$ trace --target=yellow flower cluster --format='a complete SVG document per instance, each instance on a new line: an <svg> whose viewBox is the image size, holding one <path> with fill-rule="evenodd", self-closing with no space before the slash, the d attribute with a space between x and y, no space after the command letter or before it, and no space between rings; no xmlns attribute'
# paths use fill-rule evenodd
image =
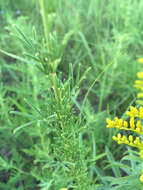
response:
<svg viewBox="0 0 143 190"><path fill-rule="evenodd" d="M116 136L113 136L113 140L114 140L119 144L127 144L127 145L141 149L143 149L143 142L140 142L140 138L138 137L135 138L135 141L132 135L131 134L127 140L127 137L123 135L122 137L120 133Z"/></svg>
<svg viewBox="0 0 143 190"><path fill-rule="evenodd" d="M107 128L115 128L121 130L127 130L135 132L139 134L139 135L143 135L143 126L141 122L141 121L143 118L143 107L139 107L139 109L136 108L132 106L130 106L130 110L125 113L130 117L129 122L122 120L124 119L120 119L117 117L115 117L114 120L110 120L109 118L106 119L107 123ZM139 137L136 137L135 140L131 134L128 138L124 135L122 136L120 133L116 135L118 136L113 136L113 140L114 140L119 144L126 144L130 146L138 148L140 151L140 155L142 159L143 157L143 141L141 142ZM137 118L137 122L136 120Z"/></svg>
<svg viewBox="0 0 143 190"><path fill-rule="evenodd" d="M132 106L130 106L130 111L127 111L126 114L130 117L129 122L123 120L118 118L119 117L115 117L114 120L110 120L109 118L106 119L107 125L108 123L107 128L116 128L120 130L129 130L143 135L143 125L141 123L141 119L143 119L143 107L140 107L139 110ZM135 118L139 118L140 119L136 122L135 123Z"/></svg>
<svg viewBox="0 0 143 190"><path fill-rule="evenodd" d="M138 61L139 63L143 63L143 58L139 58Z"/></svg>
<svg viewBox="0 0 143 190"><path fill-rule="evenodd" d="M140 177L140 181L143 182L143 173Z"/></svg>
<svg viewBox="0 0 143 190"><path fill-rule="evenodd" d="M137 99L143 98L143 72L138 72L137 74L138 80L135 81L135 83L134 87L140 89L140 91L137 95ZM138 103L142 105L143 105L143 101L141 100L137 100ZM143 58L141 58L139 59L138 60L139 63L143 63Z"/></svg>
<svg viewBox="0 0 143 190"><path fill-rule="evenodd" d="M125 113L130 117L128 122L118 118L119 117L115 117L114 120L110 120L109 118L106 119L107 123L107 128L115 128L121 130L129 130L137 133L141 135L143 135L143 126L141 122L141 121L143 118L143 107L139 107L139 109L136 108L132 106L130 106L130 110ZM134 138L132 135L129 135L128 139L125 135L121 135L119 132L117 135L118 136L113 136L113 140L117 142L119 144L126 144L132 147L135 147L139 149L140 151L140 156L143 160L143 141L141 141L139 137ZM143 183L143 170L142 173L140 177L140 182Z"/></svg>
<svg viewBox="0 0 143 190"><path fill-rule="evenodd" d="M142 120L143 122L143 107L139 107L139 109L134 108L136 107L130 106L130 110L125 113L129 116L129 120L128 122L118 118L119 117L115 117L114 120L110 120L108 117L106 120L107 124L107 128L115 128L121 130L127 130L138 133L139 135L143 135L143 126L141 122ZM140 156L143 160L143 141L140 140L140 137L136 137L135 139L132 135L129 135L129 137L124 136L126 135L122 135L119 133L118 132L117 136L113 136L113 140L117 142L119 144L126 144L130 146L138 148L140 151ZM140 91L137 95L137 102L141 105L143 105L143 72L138 72L137 75L138 78L135 82L134 88L135 87L139 89L140 89ZM140 182L142 182L143 184L143 169L140 176ZM141 58L137 60L139 63L143 63L143 58Z"/></svg>

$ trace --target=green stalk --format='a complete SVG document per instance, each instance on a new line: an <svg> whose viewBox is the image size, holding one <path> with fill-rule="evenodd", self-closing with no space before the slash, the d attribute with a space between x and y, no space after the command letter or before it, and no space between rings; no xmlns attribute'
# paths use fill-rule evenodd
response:
<svg viewBox="0 0 143 190"><path fill-rule="evenodd" d="M45 0L40 0L40 6L42 19L43 23L44 31L46 42L46 44L49 51L50 49L50 32L48 27L48 23L46 15Z"/></svg>
<svg viewBox="0 0 143 190"><path fill-rule="evenodd" d="M40 6L42 19L43 23L45 36L47 47L48 50L50 50L50 33L48 25L47 17L46 16L45 1L46 0L40 0ZM60 111L61 107L61 101L60 92L57 85L57 78L56 71L53 72L55 73L51 73L51 77L52 87L54 91L56 101L57 101L58 108ZM63 129L63 123L62 123L60 115L58 115L58 117L62 127Z"/></svg>
<svg viewBox="0 0 143 190"><path fill-rule="evenodd" d="M58 109L61 110L62 108L61 102L61 98L60 91L57 85L57 77L56 73L52 73L51 75L52 85L54 87L52 87L54 91L56 102L57 100ZM58 118L62 128L64 131L64 126L60 113L58 113Z"/></svg>
<svg viewBox="0 0 143 190"><path fill-rule="evenodd" d="M55 96L59 109L61 109L61 102L60 97L61 99L60 95L60 92L57 85L57 77L56 73L52 73L52 83Z"/></svg>

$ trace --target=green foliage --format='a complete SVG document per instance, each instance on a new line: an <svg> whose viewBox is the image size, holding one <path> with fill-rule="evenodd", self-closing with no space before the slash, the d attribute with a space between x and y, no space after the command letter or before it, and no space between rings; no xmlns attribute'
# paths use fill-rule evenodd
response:
<svg viewBox="0 0 143 190"><path fill-rule="evenodd" d="M110 0L91 0L87 1L81 0L76 1L54 0L43 1L27 0L9 0L5 1L0 1L0 30L1 34L0 39L0 135L0 189L36 190L58 190L61 188L89 190L115 190L126 189L139 190L143 188L139 180L139 175L142 168L142 161L138 159L138 153L129 151L127 155L119 162L121 155L126 149L113 144L111 137L116 132L106 130L105 125L105 119L108 115L113 116L117 113L122 116L130 104L134 103L136 99L135 92L133 85L136 78L136 73L140 68L136 61L137 57L141 56L143 47L142 38L143 25L141 21L143 17L142 9L143 5L143 1L119 0L114 1Z"/></svg>

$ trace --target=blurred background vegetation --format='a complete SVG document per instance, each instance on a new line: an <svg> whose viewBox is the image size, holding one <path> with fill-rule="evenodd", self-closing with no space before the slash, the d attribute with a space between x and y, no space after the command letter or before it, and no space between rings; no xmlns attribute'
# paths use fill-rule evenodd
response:
<svg viewBox="0 0 143 190"><path fill-rule="evenodd" d="M84 124L87 128L84 133L84 137L86 140L86 145L94 146L95 156L105 152L105 148L107 145L116 160L119 160L124 149L113 143L111 138L115 131L106 129L106 117L112 117L117 115L121 118L131 104L135 104L136 98L136 90L133 86L136 78L136 73L142 68L137 63L137 58L142 57L143 41L143 1L121 0L87 0L89 1L81 0L46 0L46 9L48 14L48 18L54 17L52 29L52 33L56 35L57 44L53 51L56 58L59 54L59 47L58 47L66 33L72 32L72 36L69 41L61 57L60 64L56 73L62 73L64 79L68 79L69 64L72 64L73 70L77 70L78 66L81 65L81 74L90 67L91 68L86 78L80 87L80 91L74 105L77 114L82 113L84 116ZM48 83L45 77L37 68L33 60L26 56L27 48L24 43L21 43L21 38L17 28L24 33L31 42L38 50L44 54L45 50L41 49L44 37L43 25L40 13L39 1L35 0L8 0L4 1L0 1L0 49L21 57L29 61L29 63L19 61L19 60L0 53L0 58L0 154L1 158L0 163L0 189L20 189L33 190L37 188L37 183L36 179L30 178L26 185L27 175L26 177L20 172L23 162L30 162L30 160L23 160L21 150L28 147L26 138L31 138L23 135L13 135L13 130L17 127L27 122L27 118L9 113L17 110L26 114L28 109L31 113L35 112L25 101L25 100L41 110L46 111L48 105L46 91ZM108 158L103 158L99 163L97 160L96 168L92 168L95 172L95 179L97 175L113 175L114 171L108 169L104 171L104 166L109 162ZM16 160L16 164L19 169L14 172L10 178L11 160ZM97 183L106 185L100 178L95 180ZM32 50L27 50L32 54Z"/></svg>

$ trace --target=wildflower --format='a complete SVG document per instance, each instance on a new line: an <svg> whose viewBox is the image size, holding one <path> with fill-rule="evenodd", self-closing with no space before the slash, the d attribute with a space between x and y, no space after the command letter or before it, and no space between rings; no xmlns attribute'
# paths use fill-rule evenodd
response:
<svg viewBox="0 0 143 190"><path fill-rule="evenodd" d="M143 63L143 58L139 58L138 61L138 63Z"/></svg>
<svg viewBox="0 0 143 190"><path fill-rule="evenodd" d="M135 83L137 85L143 85L143 81L141 80L136 80Z"/></svg>
<svg viewBox="0 0 143 190"><path fill-rule="evenodd" d="M135 107L131 106L130 107L130 111L127 111L126 114L131 117L137 117L138 115L138 111Z"/></svg>
<svg viewBox="0 0 143 190"><path fill-rule="evenodd" d="M112 128L114 126L114 122L112 121L108 118L106 118L106 122L108 123L107 128Z"/></svg>
<svg viewBox="0 0 143 190"><path fill-rule="evenodd" d="M138 93L137 96L137 98L143 98L143 93Z"/></svg>
<svg viewBox="0 0 143 190"><path fill-rule="evenodd" d="M129 145L133 147L135 147L139 149L143 149L143 142L140 142L140 138L138 137L135 138L135 141L132 135L131 134L127 140L127 137L123 135L122 137L120 133L116 136L113 136L113 140L117 142L119 144L125 144ZM143 153L140 154L143 155Z"/></svg>
<svg viewBox="0 0 143 190"><path fill-rule="evenodd" d="M127 128L128 127L128 123L129 122L125 121L123 123L124 128Z"/></svg>
<svg viewBox="0 0 143 190"><path fill-rule="evenodd" d="M123 120L116 117L112 120L111 121L108 117L106 120L107 124L107 128L115 128L121 130L129 130L138 133L139 135L143 135L143 125L141 123L141 119L143 119L143 108L142 106L138 109L132 106L130 106L130 110L125 113L130 117L129 122ZM123 136L119 133L118 132L117 136L113 136L113 140L115 141L119 144L126 144L130 146L138 148L140 151L140 156L143 160L143 141L141 141L139 137L137 137L134 139L135 138L131 135L128 137L127 138L124 134ZM137 118L137 122L136 120Z"/></svg>
<svg viewBox="0 0 143 190"><path fill-rule="evenodd" d="M61 190L69 190L66 188L60 188L62 189L58 189Z"/></svg>
<svg viewBox="0 0 143 190"><path fill-rule="evenodd" d="M141 127L141 123L142 122L138 121L136 127L137 125L136 130L136 132L140 134L142 129L143 132L143 127Z"/></svg>
<svg viewBox="0 0 143 190"><path fill-rule="evenodd" d="M138 72L137 75L137 77L143 79L143 72Z"/></svg>
<svg viewBox="0 0 143 190"><path fill-rule="evenodd" d="M125 121L122 119L118 119L120 118L116 117L112 120L111 121L108 117L106 120L107 124L107 128L115 128L121 130L129 130L137 133L143 135L143 125L142 125L140 120L143 119L143 107L141 107L138 109L132 106L130 106L130 110L125 113L130 117L129 122L129 124L125 119ZM136 122L137 117L138 119Z"/></svg>
<svg viewBox="0 0 143 190"><path fill-rule="evenodd" d="M130 126L133 130L135 128L134 119L134 117L131 117L130 120Z"/></svg>
<svg viewBox="0 0 143 190"><path fill-rule="evenodd" d="M140 107L139 110L139 116L142 120L143 118L143 107Z"/></svg>
<svg viewBox="0 0 143 190"><path fill-rule="evenodd" d="M141 123L141 119L143 119L143 107L139 107L139 109L134 108L136 107L130 106L130 110L125 113L130 117L129 122L125 121L122 120L117 117L115 117L113 121L108 118L106 119L108 126L107 124L107 128L116 128L120 130L129 130L138 133L139 135L143 135L143 125ZM138 137L134 138L131 134L129 137L124 136L126 135L122 135L119 133L115 136L112 137L114 141L115 141L119 144L125 144L134 147L138 148L140 151L140 156L143 160L143 141L140 140L140 137ZM134 119L138 119L137 121ZM142 178L143 180L143 177Z"/></svg>
<svg viewBox="0 0 143 190"><path fill-rule="evenodd" d="M143 173L140 177L140 182L143 182Z"/></svg>
<svg viewBox="0 0 143 190"><path fill-rule="evenodd" d="M119 117L115 117L113 121L108 118L106 119L107 125L108 123L107 128L116 128L120 130L130 130L130 131L138 133L139 135L143 135L143 126L141 122L141 121L143 118L143 108L141 105L138 109L132 106L130 106L130 110L126 112L126 116L127 114L129 117L129 122L123 120L118 118ZM129 137L124 136L126 135L122 135L119 133L115 136L112 137L114 141L115 141L119 144L124 144L129 145L129 146L138 148L140 152L140 158L143 159L143 141L141 141L140 137L135 137L131 135L129 135ZM137 74L138 80L135 81L135 87L140 89L141 92L137 94L137 98L143 98L143 72L138 72ZM140 177L140 182L142 182L143 184L143 172L142 170L142 174ZM140 63L143 63L143 58L138 59L139 64ZM138 100L137 102L142 105L143 105L143 101L142 100Z"/></svg>

